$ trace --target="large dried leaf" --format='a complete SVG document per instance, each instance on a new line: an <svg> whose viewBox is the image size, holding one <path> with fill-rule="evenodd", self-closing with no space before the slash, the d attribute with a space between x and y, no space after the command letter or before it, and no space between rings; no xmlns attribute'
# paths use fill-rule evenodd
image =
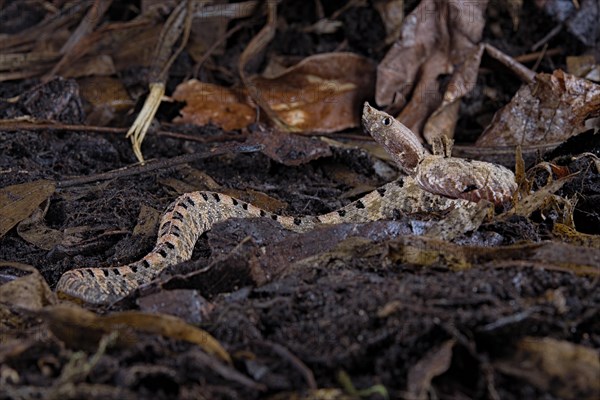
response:
<svg viewBox="0 0 600 400"><path fill-rule="evenodd" d="M591 82L557 70L553 74L539 73L534 82L523 86L515 95L510 103L497 112L491 124L488 128L476 142L476 146L504 146L546 144L558 144L585 130L585 120L600 116L600 85Z"/></svg>
<svg viewBox="0 0 600 400"><path fill-rule="evenodd" d="M526 337L519 341L515 352L508 359L497 362L493 364L502 372L527 381L542 391L551 393L555 396L566 399L597 400L600 395L600 363L597 350L565 341L548 338L540 338Z"/></svg>
<svg viewBox="0 0 600 400"><path fill-rule="evenodd" d="M70 247L75 245L81 242L81 232L89 230L89 227L85 226L71 228L61 231L50 228L46 223L44 218L48 209L48 204L44 209L36 208L31 216L27 217L17 225L17 232L20 237L26 241L44 250L50 250L59 245Z"/></svg>
<svg viewBox="0 0 600 400"><path fill-rule="evenodd" d="M375 81L375 66L369 59L352 53L325 53L309 57L275 77L267 78L257 76L251 79L252 85L261 92L271 108L283 121L295 131L306 132L332 132L354 127L360 126L360 110L364 101L368 99L373 90Z"/></svg>
<svg viewBox="0 0 600 400"><path fill-rule="evenodd" d="M175 91L172 96L175 100L179 101L186 102L186 106L181 110L181 117L176 118L173 122L185 124L205 125L211 123L220 127L226 130L232 130L244 128L256 120L256 110L250 106L243 91L238 91L212 84L202 82L192 79L177 86Z"/></svg>
<svg viewBox="0 0 600 400"><path fill-rule="evenodd" d="M429 114L439 106L442 100L439 95L439 76L454 73L454 65L461 65L477 47L481 37L485 21L484 15L488 1L470 2L465 0L455 1L446 1L423 0L412 13L405 18L403 23L401 37L388 52L378 67L377 72L376 103L381 106L387 106L392 112L404 108L398 119L416 133L420 131Z"/></svg>
<svg viewBox="0 0 600 400"><path fill-rule="evenodd" d="M56 303L56 296L50 289L48 285L37 269L28 265L10 262L2 262L0 265L1 274L5 279L12 275L12 280L0 285L0 304L11 306L15 306L31 310L36 310L47 305Z"/></svg>
<svg viewBox="0 0 600 400"><path fill-rule="evenodd" d="M291 130L299 132L331 132L360 126L360 108L374 88L374 64L366 58L352 53L327 53L309 57L274 77L269 78L256 76L249 79L250 91L254 99L258 94L274 114ZM238 91L192 80L178 86L172 97L179 101L184 101L188 104L182 111L182 116L174 121L178 123L189 123L204 125L210 122L228 130L244 128L255 120L256 112L249 100L246 91Z"/></svg>
<svg viewBox="0 0 600 400"><path fill-rule="evenodd" d="M52 195L55 189L55 183L47 180L38 180L31 182L10 186L0 189L0 237L4 236L8 231L18 223L32 214L38 206Z"/></svg>
<svg viewBox="0 0 600 400"><path fill-rule="evenodd" d="M433 378L446 372L450 366L453 350L455 344L455 340L448 340L438 348L430 350L425 356L408 370L407 389L411 399L420 400L426 400L429 398L428 394L431 389L431 382Z"/></svg>
<svg viewBox="0 0 600 400"><path fill-rule="evenodd" d="M82 308L72 305L58 305L45 308L39 312L49 325L52 332L69 346L85 348L94 348L101 337L114 331L118 331L122 345L133 344L136 339L135 331L157 334L179 340L184 340L196 344L208 353L214 355L227 362L231 361L230 356L214 337L204 330L195 327L176 317L162 314L148 314L136 311L127 311L103 316L99 316Z"/></svg>

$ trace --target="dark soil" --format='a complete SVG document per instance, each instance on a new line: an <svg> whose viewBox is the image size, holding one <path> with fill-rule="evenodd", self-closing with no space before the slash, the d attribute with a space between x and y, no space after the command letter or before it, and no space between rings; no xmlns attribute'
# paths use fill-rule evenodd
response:
<svg viewBox="0 0 600 400"><path fill-rule="evenodd" d="M550 337L600 350L600 293L597 278L544 268L543 261L523 261L498 265L490 261L459 272L442 263L425 268L388 260L384 252L315 259L258 285L251 280L220 283L218 277L196 286L193 280L172 281L160 290L174 292L174 302L185 300L195 288L208 286L214 290L198 293L210 302L190 313L178 307L175 313L207 330L233 355L235 370L262 386L254 386L216 371L207 355L192 344L147 334L129 348L109 348L85 381L69 394L74 398L260 398L307 390L312 375L318 388L340 387L339 372L347 373L358 390L382 384L392 398L403 398L408 382L408 373L427 353L452 339L456 341L449 370L434 379L436 397L442 399L489 398L492 386L501 399L549 399L560 398L493 368L494 362L512 354L516 342L525 336ZM23 240L14 228L0 239L0 260L20 262L37 267L52 289L62 274L72 268L122 265L140 258L151 250L155 239L131 240L142 204L162 212L180 193L167 183L170 178L189 183L190 167L210 176L225 189L256 190L287 203L286 215L315 215L334 210L356 198L344 196L352 187L344 175L376 187L386 181L375 172L374 160L366 151L333 149L333 155L296 167L283 166L260 153L215 156L188 165L90 184L59 188L51 198L44 222L58 232L81 227L82 242L45 251ZM123 168L135 162L129 141L121 134L36 130L0 131L0 187L45 179L59 181ZM315 21L314 10L296 12L297 2L284 2L282 12L291 24L276 36L271 49L299 56L335 49L343 40L348 49L378 59L385 53L375 43L384 36L373 10L351 8L339 18L349 27L341 37L309 35L296 28ZM244 270L252 256L277 240L261 239L262 232L272 229L285 245L288 236L276 226L264 226L264 221L228 221L200 239L192 260L167 270L160 280L167 281L170 276L197 271L219 256ZM45 388L53 384L74 353L58 340L47 336L15 357L3 357L0 377L4 383L9 369L18 374L18 386L0 397L43 398L46 392L24 391L28 387ZM573 162L568 155L600 151L597 137L590 142L573 142L550 156L581 174L558 193L563 197L581 196L575 211L575 223L579 231L600 235L600 177L592 162ZM68 80L43 89L52 92L27 102L29 108L0 103L1 119L36 113L66 123L83 123L82 105L76 94L63 96L75 82ZM492 235L497 245L536 243L551 239L553 215L534 215L530 218L497 219L481 227L474 240ZM182 141L150 133L142 145L147 160L198 152L222 145ZM0 96L7 99L37 85L35 80L0 84ZM537 39L548 28L531 17L528 4L520 26ZM182 131L205 137L223 133L213 127L183 127ZM154 292L130 299L112 309L138 308ZM238 249L239 237L230 237L241 229L255 238L245 249ZM223 59L234 59L245 46L232 43ZM33 318L24 337L36 338L40 323ZM254 32L241 31L236 39L249 40ZM374 242L385 242L395 237L385 235ZM173 111L164 108L158 119ZM399 224L412 224L399 215ZM420 216L416 220L429 221L431 216ZM518 50L531 44L517 42ZM243 256L226 258L239 250ZM508 15L493 16L510 22Z"/></svg>

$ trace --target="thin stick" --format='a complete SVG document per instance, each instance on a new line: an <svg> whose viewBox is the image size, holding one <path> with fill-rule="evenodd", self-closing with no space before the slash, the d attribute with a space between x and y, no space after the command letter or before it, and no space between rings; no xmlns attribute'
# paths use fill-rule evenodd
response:
<svg viewBox="0 0 600 400"><path fill-rule="evenodd" d="M260 151L264 147L261 145L241 145L236 143L234 144L226 144L204 152L182 155L170 159L158 160L151 160L145 163L110 171L103 173L63 180L57 183L57 188L65 188L95 182L147 173L155 170L169 168L178 165L187 163L212 156L233 153L248 153Z"/></svg>

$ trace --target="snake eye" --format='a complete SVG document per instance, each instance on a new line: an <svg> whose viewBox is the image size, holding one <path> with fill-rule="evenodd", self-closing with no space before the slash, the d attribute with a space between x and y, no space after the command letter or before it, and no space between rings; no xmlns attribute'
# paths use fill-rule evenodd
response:
<svg viewBox="0 0 600 400"><path fill-rule="evenodd" d="M392 123L392 119L390 117L386 117L382 120L382 124L385 126L390 126Z"/></svg>

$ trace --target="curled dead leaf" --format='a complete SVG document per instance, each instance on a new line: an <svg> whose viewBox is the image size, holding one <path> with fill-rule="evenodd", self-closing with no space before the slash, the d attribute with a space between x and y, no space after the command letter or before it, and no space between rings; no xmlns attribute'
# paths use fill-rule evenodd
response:
<svg viewBox="0 0 600 400"><path fill-rule="evenodd" d="M127 311L103 316L99 316L88 310L72 305L59 305L43 308L39 314L49 325L52 332L60 339L65 341L67 345L84 348L95 348L101 337L114 331L119 332L120 345L128 345L134 343L136 331L160 335L193 343L201 347L207 353L212 354L229 363L231 359L227 352L212 335L205 331L191 325L179 318L170 315L158 314L151 314L135 311Z"/></svg>
<svg viewBox="0 0 600 400"><path fill-rule="evenodd" d="M527 381L541 390L549 392L556 396L566 399L579 399L592 400L597 399L600 394L600 361L597 350L565 341L548 338L525 337L518 342L514 353L506 359L494 363L495 367L504 373Z"/></svg>
<svg viewBox="0 0 600 400"><path fill-rule="evenodd" d="M182 117L175 120L176 123L191 123L201 125L212 123L229 130L245 128L256 119L256 111L249 97L255 98L259 96L277 117L292 130L299 132L331 132L359 126L361 105L373 91L375 67L369 59L352 53L326 53L310 57L270 78L257 76L249 78L246 90L235 90L193 80L184 83L178 86L172 97L179 101L186 101L187 105L182 111Z"/></svg>
<svg viewBox="0 0 600 400"><path fill-rule="evenodd" d="M496 113L491 124L476 142L476 146L496 146L533 145L542 143L556 145L577 134L587 129L585 125L586 120L600 116L600 85L594 83L557 70L553 74L539 73L534 82L521 87L509 104Z"/></svg>

